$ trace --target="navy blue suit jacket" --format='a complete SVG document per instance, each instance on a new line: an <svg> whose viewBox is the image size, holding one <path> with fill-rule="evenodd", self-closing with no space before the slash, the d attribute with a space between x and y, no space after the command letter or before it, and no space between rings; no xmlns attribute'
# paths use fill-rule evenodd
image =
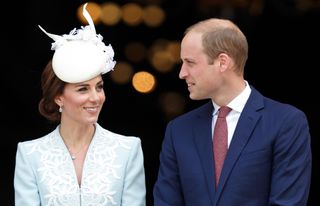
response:
<svg viewBox="0 0 320 206"><path fill-rule="evenodd" d="M160 166L157 180L153 189L154 201L154 206L277 206L305 206L307 202L311 178L311 150L309 129L307 119L303 112L292 106L280 103L263 96L253 88L251 94L238 121L224 164L219 183L216 189L214 182L214 172L212 138L212 119L213 107L211 101L204 105L175 119L168 123L160 156Z"/></svg>

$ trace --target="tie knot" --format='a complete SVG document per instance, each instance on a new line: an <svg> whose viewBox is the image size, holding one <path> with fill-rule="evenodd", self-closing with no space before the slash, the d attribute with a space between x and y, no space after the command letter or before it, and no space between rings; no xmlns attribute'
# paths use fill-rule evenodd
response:
<svg viewBox="0 0 320 206"><path fill-rule="evenodd" d="M220 107L218 115L218 118L225 118L227 115L232 109L226 106L221 106L223 107Z"/></svg>

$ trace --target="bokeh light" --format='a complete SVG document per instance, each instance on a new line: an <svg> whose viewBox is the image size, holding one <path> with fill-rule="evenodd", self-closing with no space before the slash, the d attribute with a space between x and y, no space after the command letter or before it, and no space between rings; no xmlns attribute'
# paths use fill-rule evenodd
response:
<svg viewBox="0 0 320 206"><path fill-rule="evenodd" d="M132 43L128 43L125 48L125 54L128 59L134 62L141 62L146 56L147 50L145 46L140 42L130 42Z"/></svg>
<svg viewBox="0 0 320 206"><path fill-rule="evenodd" d="M159 95L159 100L161 108L164 113L166 118L169 120L183 113L185 109L186 104L186 100L181 93L173 91L168 91L170 92L166 92Z"/></svg>
<svg viewBox="0 0 320 206"><path fill-rule="evenodd" d="M149 93L153 91L156 85L156 81L155 76L150 73L145 71L142 71L135 73L132 79L132 84L135 89L139 92L144 93Z"/></svg>
<svg viewBox="0 0 320 206"><path fill-rule="evenodd" d="M143 9L138 4L134 3L127 3L129 4L125 4L122 8L122 18L125 23L130 26L135 26L139 24L143 21Z"/></svg>
<svg viewBox="0 0 320 206"><path fill-rule="evenodd" d="M156 27L160 26L163 22L165 18L165 12L158 6L154 5L150 5L146 7L145 7L143 15L143 19L145 24L151 27Z"/></svg>
<svg viewBox="0 0 320 206"><path fill-rule="evenodd" d="M116 25L120 21L122 16L122 12L119 6L115 3L110 2L106 2L101 5L101 20L103 24L108 25Z"/></svg>
<svg viewBox="0 0 320 206"><path fill-rule="evenodd" d="M132 78L134 71L132 67L129 63L122 61L119 62L118 61L113 71L110 72L111 79L116 83L119 84L126 84L130 82Z"/></svg>

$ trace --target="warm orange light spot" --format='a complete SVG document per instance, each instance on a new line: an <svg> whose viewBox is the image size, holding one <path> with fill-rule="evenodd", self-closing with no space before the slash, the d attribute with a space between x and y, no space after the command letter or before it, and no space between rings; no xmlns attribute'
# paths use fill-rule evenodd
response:
<svg viewBox="0 0 320 206"><path fill-rule="evenodd" d="M142 9L138 4L132 3L127 3L129 4L125 4L122 8L122 17L124 22L130 26L135 26L141 23L143 19L142 18L143 13Z"/></svg>
<svg viewBox="0 0 320 206"><path fill-rule="evenodd" d="M159 6L153 5L149 5L151 6L147 6L144 10L143 17L145 24L151 27L156 27L160 26L163 22L165 18L165 13Z"/></svg>
<svg viewBox="0 0 320 206"><path fill-rule="evenodd" d="M141 71L134 74L132 81L133 87L139 92L144 93L148 93L152 91L155 87L156 81L154 76L148 72L144 71Z"/></svg>
<svg viewBox="0 0 320 206"><path fill-rule="evenodd" d="M118 23L121 19L122 14L121 11L121 10L117 4L110 2L106 2L108 3L103 3L101 7L101 21L106 25L114 25Z"/></svg>
<svg viewBox="0 0 320 206"><path fill-rule="evenodd" d="M117 62L117 63L113 71L110 72L111 79L116 83L121 84L125 84L130 82L134 72L132 67L129 63L125 62Z"/></svg>

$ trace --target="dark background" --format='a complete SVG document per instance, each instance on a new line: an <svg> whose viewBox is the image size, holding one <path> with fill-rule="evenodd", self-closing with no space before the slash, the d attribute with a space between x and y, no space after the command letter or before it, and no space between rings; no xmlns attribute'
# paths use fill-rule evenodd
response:
<svg viewBox="0 0 320 206"><path fill-rule="evenodd" d="M317 193L319 189L319 130L319 108L317 101L319 94L318 62L319 58L320 34L319 30L320 18L319 1L268 0L262 1L262 11L256 15L248 12L248 7L233 7L233 17L229 16L243 31L249 40L249 58L245 72L245 79L263 94L277 100L294 105L305 112L309 120L312 140L313 164L312 184L309 199L309 206L319 206L320 202ZM1 3L1 86L1 142L0 197L1 205L13 205L13 177L17 142L37 138L49 132L54 127L38 114L37 106L41 96L40 83L40 77L42 70L53 54L50 48L51 40L37 28L38 23L48 31L55 34L64 34L81 25L76 16L76 9L86 1L34 0L20 2L14 1ZM145 161L147 188L147 205L152 205L152 188L156 178L159 163L158 159L165 126L170 119L166 118L160 109L158 101L160 93L164 91L179 91L187 100L185 111L189 111L205 101L189 101L185 83L178 78L179 64L172 72L165 74L156 74L158 79L157 88L151 94L141 94L135 91L130 84L126 85L116 85L110 79L108 74L104 76L107 100L98 122L104 127L112 131L124 134L139 136L142 141ZM198 21L208 17L227 17L225 7L215 6L200 8L198 0L165 0L160 5L167 13L166 20L160 28L150 29L143 25L135 27L129 27L122 23L112 27L107 28L101 25L96 25L97 33L104 35L104 41L112 44L115 51L116 61L125 59L123 52L124 45L131 40L140 41L148 44L158 38L166 38L170 40L180 40L186 27ZM299 6L303 2L308 2L312 5L302 10ZM148 1L131 1L145 6ZM145 61L140 67L150 67ZM113 1L122 4L130 1ZM94 1L100 3L105 1Z"/></svg>

